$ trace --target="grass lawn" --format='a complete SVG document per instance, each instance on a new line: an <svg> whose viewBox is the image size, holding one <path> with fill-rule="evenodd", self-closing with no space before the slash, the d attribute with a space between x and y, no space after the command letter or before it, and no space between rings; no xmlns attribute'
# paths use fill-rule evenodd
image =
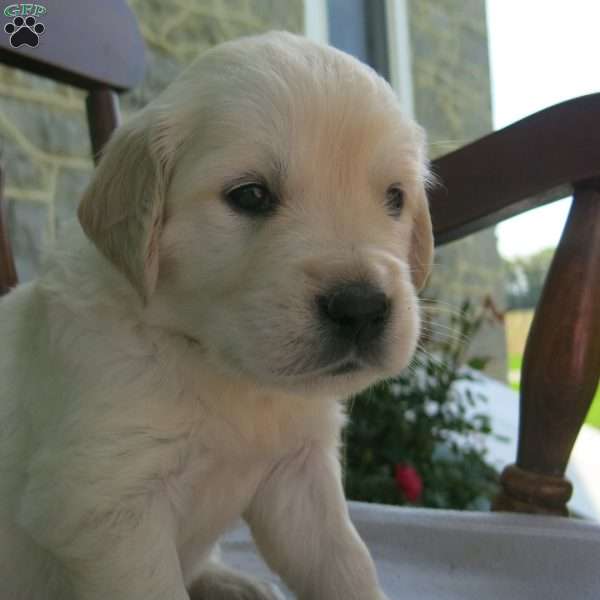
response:
<svg viewBox="0 0 600 600"><path fill-rule="evenodd" d="M520 355L511 355L509 358L509 369L512 370L519 370L520 372L522 365L522 356Z"/></svg>
<svg viewBox="0 0 600 600"><path fill-rule="evenodd" d="M586 419L586 423L600 429L600 386L597 391L587 416ZM522 355L509 355L509 370L514 371L520 371L522 363ZM513 381L510 384L513 389L518 390L519 388L519 384Z"/></svg>
<svg viewBox="0 0 600 600"><path fill-rule="evenodd" d="M597 391L587 416L586 421L587 424L592 425L600 429L600 387Z"/></svg>

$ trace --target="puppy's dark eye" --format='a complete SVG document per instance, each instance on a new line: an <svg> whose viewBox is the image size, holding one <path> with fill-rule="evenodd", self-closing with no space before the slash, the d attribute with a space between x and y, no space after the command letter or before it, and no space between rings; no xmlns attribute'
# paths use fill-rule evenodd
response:
<svg viewBox="0 0 600 600"><path fill-rule="evenodd" d="M404 192L401 187L397 184L396 184L389 187L386 193L386 206L389 212L392 216L397 217L401 214L404 204Z"/></svg>
<svg viewBox="0 0 600 600"><path fill-rule="evenodd" d="M225 193L225 197L230 206L235 210L251 216L262 216L267 215L273 211L275 207L276 201L273 195L266 186L256 183L249 183L237 187Z"/></svg>

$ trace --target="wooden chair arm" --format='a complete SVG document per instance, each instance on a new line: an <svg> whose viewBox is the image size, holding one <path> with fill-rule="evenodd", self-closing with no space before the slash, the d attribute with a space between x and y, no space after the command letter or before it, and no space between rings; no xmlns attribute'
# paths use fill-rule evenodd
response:
<svg viewBox="0 0 600 600"><path fill-rule="evenodd" d="M430 206L436 242L439 246L551 201L572 194L572 184L600 175L600 92L567 101L539 112L433 161L432 168L442 183L430 192Z"/></svg>
<svg viewBox="0 0 600 600"><path fill-rule="evenodd" d="M48 10L36 18L45 28L38 46L33 47L23 44L15 48L11 45L9 35L0 34L0 62L51 79L88 90L107 87L117 91L124 91L132 88L142 81L144 69L144 45L134 14L124 0L53 0L45 5Z"/></svg>
<svg viewBox="0 0 600 600"><path fill-rule="evenodd" d="M436 244L447 243L525 211L574 192L572 207L542 292L526 344L522 373L518 454L515 464L506 468L501 477L502 491L493 503L494 510L565 515L572 488L564 475L569 456L597 388L600 371L600 94L593 94L564 102L535 114L434 161L433 168L441 183L431 192L430 201Z"/></svg>

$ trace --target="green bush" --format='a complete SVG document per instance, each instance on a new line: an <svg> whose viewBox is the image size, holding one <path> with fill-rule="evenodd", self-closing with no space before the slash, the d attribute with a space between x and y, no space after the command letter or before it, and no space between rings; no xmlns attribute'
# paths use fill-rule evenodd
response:
<svg viewBox="0 0 600 600"><path fill-rule="evenodd" d="M498 488L498 472L486 462L485 439L492 434L489 417L477 408L487 400L484 396L468 389L462 393L453 388L456 382L474 380L473 369L485 368L486 358L466 360L469 341L485 319L485 309L475 309L470 302L464 302L459 312L450 318L450 326L455 334L444 339L434 338L423 340L410 368L400 376L384 382L355 398L350 404L350 418L344 434L345 491L350 499L389 504L417 504L427 507L454 509L487 510Z"/></svg>

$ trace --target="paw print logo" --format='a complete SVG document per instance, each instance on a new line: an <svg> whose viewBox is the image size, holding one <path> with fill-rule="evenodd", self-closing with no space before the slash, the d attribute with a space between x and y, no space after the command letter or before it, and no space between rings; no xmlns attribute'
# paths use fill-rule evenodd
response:
<svg viewBox="0 0 600 600"><path fill-rule="evenodd" d="M4 28L5 32L10 35L10 42L12 46L16 48L23 45L27 45L31 47L36 47L39 42L39 36L45 32L45 26L41 23L36 21L36 17L28 16L25 20L22 16L18 16L13 19L12 23L7 23Z"/></svg>

